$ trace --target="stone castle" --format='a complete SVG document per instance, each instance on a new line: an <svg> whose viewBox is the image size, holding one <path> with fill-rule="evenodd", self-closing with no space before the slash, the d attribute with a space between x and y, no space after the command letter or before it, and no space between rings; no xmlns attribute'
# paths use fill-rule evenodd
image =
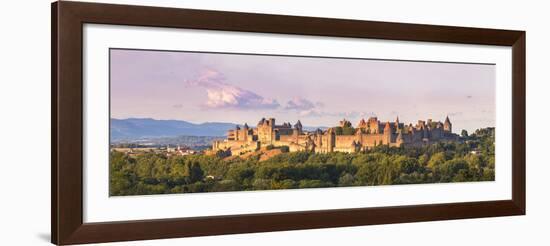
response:
<svg viewBox="0 0 550 246"><path fill-rule="evenodd" d="M452 133L452 125L448 117L442 122L429 119L427 121L419 120L416 125L400 123L398 118L393 122L381 122L375 117L371 117L366 120L362 119L354 128L350 121L343 119L337 127L332 127L325 130L305 131L300 121L293 125L286 123L277 126L274 118L261 119L258 123L256 128L251 128L245 123L242 127L238 126L234 129L228 131L227 139L220 141L213 141L212 150L216 151L221 150L230 151L232 155L239 155L257 150L268 145L275 147L288 146L289 152L300 151L313 151L317 153L340 152L352 153L362 151L379 145L396 146L419 146L435 142L458 140L458 135Z"/></svg>

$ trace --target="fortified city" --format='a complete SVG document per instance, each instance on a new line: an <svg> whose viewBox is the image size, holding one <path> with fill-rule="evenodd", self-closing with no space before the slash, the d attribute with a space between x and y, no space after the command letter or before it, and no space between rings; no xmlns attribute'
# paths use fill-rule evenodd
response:
<svg viewBox="0 0 550 246"><path fill-rule="evenodd" d="M214 141L212 145L212 151L227 151L236 156L255 151L262 147L269 146L279 147L287 145L289 152L304 151L311 151L317 153L344 152L349 153L359 152L380 145L386 145L391 147L410 146L419 146L442 141L456 141L460 137L452 132L452 124L447 116L444 122L429 119L426 121L420 120L414 125L401 123L398 118L393 122L382 122L376 117L371 117L366 120L361 119L355 128L351 122L345 119L339 122L339 126L323 130L319 128L313 131L305 131L299 119L293 126L288 121L278 126L274 118L262 118L254 129L245 123L242 127L237 125L234 129L228 131L227 138L221 141Z"/></svg>

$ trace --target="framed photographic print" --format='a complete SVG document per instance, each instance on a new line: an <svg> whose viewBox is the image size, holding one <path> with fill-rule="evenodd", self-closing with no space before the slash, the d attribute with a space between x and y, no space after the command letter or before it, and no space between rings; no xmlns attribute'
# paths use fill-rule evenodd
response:
<svg viewBox="0 0 550 246"><path fill-rule="evenodd" d="M380 224L515 215L525 215L525 31L517 31L228 12L61 1L52 4L52 243L71 244Z"/></svg>

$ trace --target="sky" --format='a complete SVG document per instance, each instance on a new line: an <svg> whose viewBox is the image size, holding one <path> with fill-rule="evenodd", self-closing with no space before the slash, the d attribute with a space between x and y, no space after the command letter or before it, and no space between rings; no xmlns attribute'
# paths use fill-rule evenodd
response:
<svg viewBox="0 0 550 246"><path fill-rule="evenodd" d="M495 66L487 64L472 64L358 59L278 56L263 55L111 49L110 59L111 117L120 119L131 118L177 119L195 123L216 122L256 125L261 118L276 118L276 123L301 121L304 126L334 126L345 117L355 125L360 119L375 116L383 122L395 120L398 115L400 122L415 124L418 120L444 121L447 115L453 124L454 133L466 128L470 132L478 128L495 126L496 94Z"/></svg>

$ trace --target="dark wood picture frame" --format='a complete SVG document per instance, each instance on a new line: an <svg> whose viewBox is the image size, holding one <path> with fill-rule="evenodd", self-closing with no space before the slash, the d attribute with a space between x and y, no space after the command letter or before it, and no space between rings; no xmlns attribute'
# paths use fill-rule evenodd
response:
<svg viewBox="0 0 550 246"><path fill-rule="evenodd" d="M52 244L70 244L212 235L366 225L501 216L524 215L526 207L525 189L525 44L525 32L504 30L395 23L242 13L121 5L69 2L64 1L52 3L52 51L51 104L52 110L51 195L51 216ZM83 223L83 97L83 23L89 23L234 31L362 38L507 46L512 48L512 126L514 130L512 134L512 200L383 207L237 215L97 223Z"/></svg>

